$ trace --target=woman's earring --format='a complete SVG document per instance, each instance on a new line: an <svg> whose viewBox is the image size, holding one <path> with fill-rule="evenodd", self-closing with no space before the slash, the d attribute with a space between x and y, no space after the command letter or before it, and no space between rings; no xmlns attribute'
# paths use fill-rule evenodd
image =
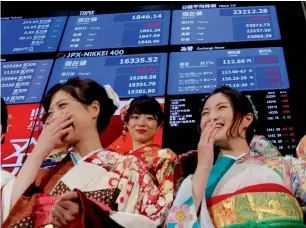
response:
<svg viewBox="0 0 306 228"><path fill-rule="evenodd" d="M125 124L123 126L124 128L122 132L122 141L125 142L126 140L127 128Z"/></svg>

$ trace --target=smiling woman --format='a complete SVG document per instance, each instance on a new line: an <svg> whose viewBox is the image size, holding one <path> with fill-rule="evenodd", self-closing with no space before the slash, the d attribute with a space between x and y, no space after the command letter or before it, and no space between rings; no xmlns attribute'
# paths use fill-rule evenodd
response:
<svg viewBox="0 0 306 228"><path fill-rule="evenodd" d="M167 227L172 228L177 227L201 227L210 228L215 227L219 228L250 227L305 227L303 220L303 213L299 202L306 203L306 163L292 157L278 157L271 152L272 157L267 157L264 152L258 152L251 151L249 144L253 136L257 118L257 113L253 104L244 94L225 86L217 89L204 100L200 123L201 129L201 136L198 145L198 162L195 173L187 177L182 184L168 216ZM219 147L221 155L214 164L214 147Z"/></svg>
<svg viewBox="0 0 306 228"><path fill-rule="evenodd" d="M44 100L44 107L47 113L47 119L48 125L43 130L33 151L25 163L16 179L5 186L2 193L2 201L5 221L3 227L19 226L24 227L41 227L50 224L60 227L64 226L75 227L155 227L160 225L163 212L171 205L173 198L172 191L166 195L158 189L147 170L142 167L142 163L135 156L123 156L117 153L103 149L98 134L107 127L111 117L118 107L118 96L108 85L104 88L94 81L74 78L63 84L56 84L47 94ZM41 164L55 146L61 144L70 145L73 149L73 153L56 166L45 169L40 169ZM79 160L75 154L79 154Z"/></svg>
<svg viewBox="0 0 306 228"><path fill-rule="evenodd" d="M155 135L161 126L163 122L163 114L162 109L160 105L154 98L146 96L141 96L134 99L131 103L129 107L123 117L123 120L128 130L132 137L133 145L133 150L139 149L141 146L152 144L154 135Z"/></svg>
<svg viewBox="0 0 306 228"><path fill-rule="evenodd" d="M122 108L121 113L121 118L124 125L125 131L129 132L132 139L132 150L123 152L123 154L136 156L138 158L145 164L145 169L148 171L158 187L169 199L173 197L173 193L178 186L183 176L180 164L177 164L177 155L169 149L162 149L160 146L153 143L153 138L162 126L164 116L161 105L159 103L155 98L144 95L136 98L129 105ZM116 152L116 148L112 147L115 150Z"/></svg>

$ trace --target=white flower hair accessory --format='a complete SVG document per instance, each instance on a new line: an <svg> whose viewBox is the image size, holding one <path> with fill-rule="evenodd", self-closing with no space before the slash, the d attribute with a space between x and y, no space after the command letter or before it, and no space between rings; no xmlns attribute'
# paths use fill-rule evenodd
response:
<svg viewBox="0 0 306 228"><path fill-rule="evenodd" d="M246 96L251 104L254 115L256 120L258 120L258 111L257 111L255 106L252 100L251 101L251 97L247 95L248 96Z"/></svg>
<svg viewBox="0 0 306 228"><path fill-rule="evenodd" d="M117 94L112 88L109 84L108 84L104 86L106 92L108 96L112 101L113 99L113 103L117 108L117 110L120 106L120 100Z"/></svg>

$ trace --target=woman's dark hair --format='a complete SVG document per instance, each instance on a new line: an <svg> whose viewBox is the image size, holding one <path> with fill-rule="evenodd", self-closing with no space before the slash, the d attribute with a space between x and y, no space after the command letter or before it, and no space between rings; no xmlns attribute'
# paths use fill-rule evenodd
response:
<svg viewBox="0 0 306 228"><path fill-rule="evenodd" d="M216 94L221 93L226 96L229 100L233 110L233 121L229 131L230 136L233 136L233 133L236 132L240 125L242 121L243 117L249 113L251 113L255 116L252 122L246 131L246 139L248 143L250 143L254 135L255 128L257 120L256 120L254 111L252 107L252 105L248 98L243 93L231 88L227 86L223 86L215 89L212 93L207 96L202 104L200 111L202 114L203 107L204 109L205 104L210 97Z"/></svg>
<svg viewBox="0 0 306 228"><path fill-rule="evenodd" d="M108 125L111 118L117 108L113 103L113 100L109 98L106 91L103 87L93 80L89 79L80 79L79 77L75 77L70 79L64 83L59 83L53 86L48 92L45 97L43 101L43 105L46 112L48 113L49 108L53 97L58 91L63 91L67 93L82 104L89 105L93 103L94 101L98 101L100 105L100 111L97 122L97 128L99 132L105 130ZM47 118L45 116L44 120Z"/></svg>
<svg viewBox="0 0 306 228"><path fill-rule="evenodd" d="M125 113L124 122L126 123L128 122L133 114L147 114L151 115L157 120L158 124L158 126L162 124L164 117L162 109L159 103L155 98L147 96L148 95L144 95L136 98L131 102L126 114Z"/></svg>
<svg viewBox="0 0 306 228"><path fill-rule="evenodd" d="M1 96L1 120L2 130L1 134L6 133L7 131L8 119L8 115L7 106L3 98Z"/></svg>

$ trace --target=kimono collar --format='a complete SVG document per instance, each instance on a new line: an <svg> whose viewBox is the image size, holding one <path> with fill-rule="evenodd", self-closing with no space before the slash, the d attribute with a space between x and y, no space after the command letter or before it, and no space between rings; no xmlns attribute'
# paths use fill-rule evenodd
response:
<svg viewBox="0 0 306 228"><path fill-rule="evenodd" d="M70 155L72 160L74 164L75 165L76 165L81 162L87 159L87 158L100 151L104 151L106 149L102 148L100 148L98 149L93 151L86 155L87 156L81 157L81 155L79 153L75 152L71 152Z"/></svg>

